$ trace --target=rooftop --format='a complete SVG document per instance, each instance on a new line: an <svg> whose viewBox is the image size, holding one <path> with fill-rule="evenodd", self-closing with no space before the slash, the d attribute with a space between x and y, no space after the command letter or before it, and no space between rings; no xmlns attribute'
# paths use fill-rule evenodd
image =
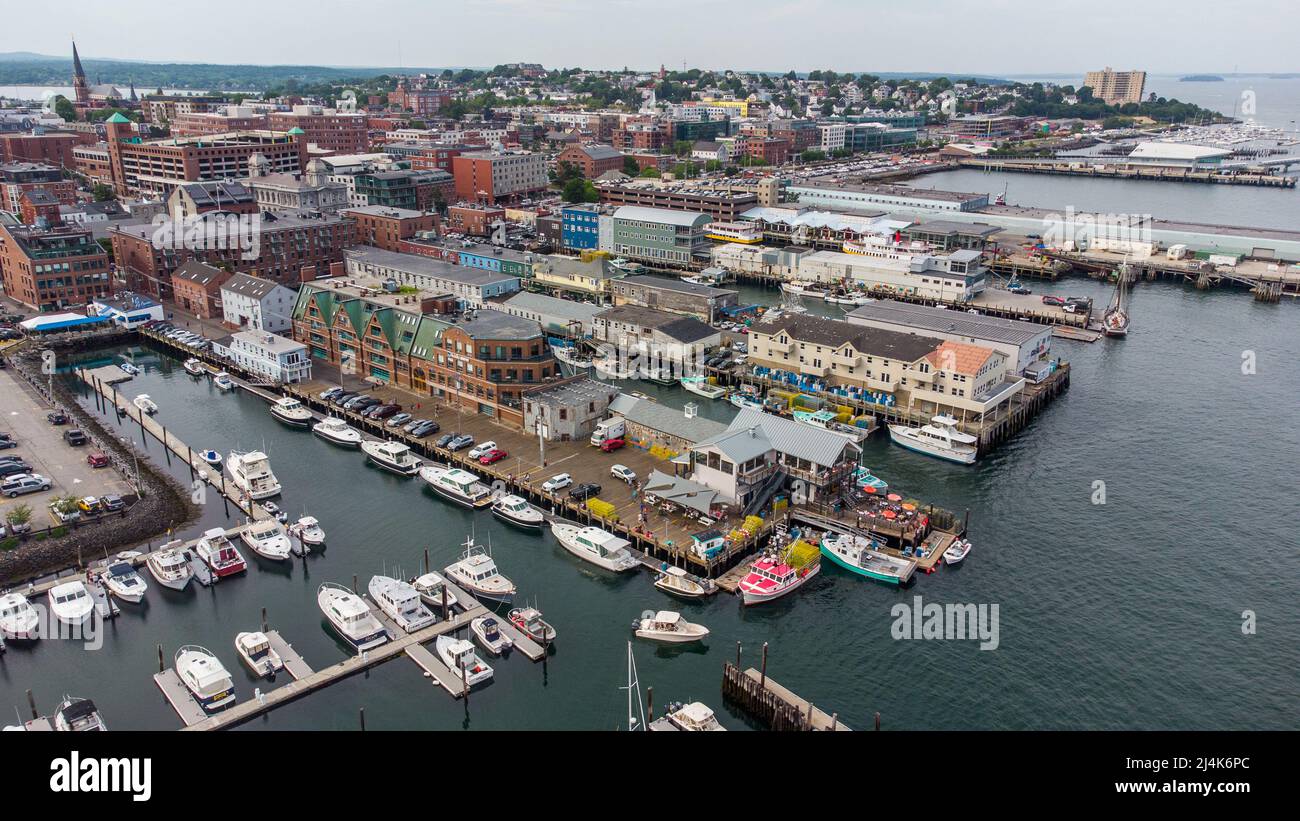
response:
<svg viewBox="0 0 1300 821"><path fill-rule="evenodd" d="M621 206L615 210L613 217L617 219L666 224L682 227L699 227L711 220L708 215L697 212L650 208L635 206Z"/></svg>
<svg viewBox="0 0 1300 821"><path fill-rule="evenodd" d="M345 260L362 265L370 265L380 269L387 269L418 276L424 276L448 280L467 285L480 286L518 278L509 275L467 266L457 265L421 255L408 254L367 247L353 247L345 250Z"/></svg>
<svg viewBox="0 0 1300 821"><path fill-rule="evenodd" d="M274 291L276 287L281 287L275 282L241 273L237 273L224 283L221 287L222 291L227 291L259 300Z"/></svg>
<svg viewBox="0 0 1300 821"><path fill-rule="evenodd" d="M727 433L746 432L753 428L769 441L773 449L788 455L804 459L825 467L833 466L848 447L860 452L860 447L847 436L791 419L785 418L750 408L742 408L727 428Z"/></svg>
<svg viewBox="0 0 1300 821"><path fill-rule="evenodd" d="M700 416L688 418L683 411L647 398L638 398L621 393L610 406L610 412L621 415L630 421L656 431L667 433L690 442L700 442L720 434L727 428L723 423Z"/></svg>
<svg viewBox="0 0 1300 821"><path fill-rule="evenodd" d="M628 285L655 288L699 296L717 297L737 293L736 291L716 288L701 284L686 282L680 279L665 277L642 275L626 277L623 282Z"/></svg>
<svg viewBox="0 0 1300 821"><path fill-rule="evenodd" d="M790 314L786 313L774 320L766 320L750 327L752 333L775 335L784 330L793 339L834 348L850 343L860 353L913 363L938 347L943 341L937 338L874 328L844 321L819 317L808 314Z"/></svg>
<svg viewBox="0 0 1300 821"><path fill-rule="evenodd" d="M681 343L691 343L720 334L717 330L695 318L644 307L631 305L623 305L604 310L597 314L595 318L609 322L619 322L632 324L653 329Z"/></svg>
<svg viewBox="0 0 1300 821"><path fill-rule="evenodd" d="M891 300L880 300L857 307L848 314L849 322L873 320L908 326L922 332L926 331L958 334L964 337L1014 345L1023 345L1049 331L1047 327L1033 323Z"/></svg>

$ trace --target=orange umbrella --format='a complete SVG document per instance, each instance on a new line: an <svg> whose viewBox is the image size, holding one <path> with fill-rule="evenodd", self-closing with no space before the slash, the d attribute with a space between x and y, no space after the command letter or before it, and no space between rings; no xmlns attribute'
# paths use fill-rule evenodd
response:
<svg viewBox="0 0 1300 821"><path fill-rule="evenodd" d="M894 511L890 510L885 510L882 515L888 519L895 519L897 514Z"/></svg>
<svg viewBox="0 0 1300 821"><path fill-rule="evenodd" d="M905 503L901 506L904 510L911 511L916 509L916 505L909 503Z"/></svg>
<svg viewBox="0 0 1300 821"><path fill-rule="evenodd" d="M890 501L900 501L902 497L897 494L892 493L887 495L887 499Z"/></svg>
<svg viewBox="0 0 1300 821"><path fill-rule="evenodd" d="M862 489L868 494L873 494L877 493L877 488L873 486L867 486Z"/></svg>

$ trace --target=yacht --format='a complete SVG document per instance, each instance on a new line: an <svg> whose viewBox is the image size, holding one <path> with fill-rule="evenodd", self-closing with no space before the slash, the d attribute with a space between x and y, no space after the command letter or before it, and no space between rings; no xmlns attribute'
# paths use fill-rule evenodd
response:
<svg viewBox="0 0 1300 821"><path fill-rule="evenodd" d="M192 376L202 376L206 370L202 361L196 358L188 358L183 364L184 369Z"/></svg>
<svg viewBox="0 0 1300 821"><path fill-rule="evenodd" d="M888 424L891 441L913 451L962 464L973 464L976 460L978 452L976 445L979 440L975 436L956 430L957 419L949 415L941 414L932 417L931 423L920 427L914 427L898 424Z"/></svg>
<svg viewBox="0 0 1300 821"><path fill-rule="evenodd" d="M0 597L0 635L6 640L31 640L38 639L40 635L40 614L24 595L10 592Z"/></svg>
<svg viewBox="0 0 1300 821"><path fill-rule="evenodd" d="M670 705L666 718L678 729L684 731L726 731L724 727L718 722L712 710L701 702L693 702L685 705L676 704Z"/></svg>
<svg viewBox="0 0 1300 821"><path fill-rule="evenodd" d="M432 607L441 608L444 603L444 595L446 605L450 607L458 604L457 597L446 585L445 579L439 574L435 572L428 572L414 580L413 585L424 603Z"/></svg>
<svg viewBox="0 0 1300 821"><path fill-rule="evenodd" d="M703 598L709 595L711 590L692 577L682 568L669 565L664 565L661 572L654 582L654 586L664 592L677 597L692 599Z"/></svg>
<svg viewBox="0 0 1300 821"><path fill-rule="evenodd" d="M419 593L412 585L399 579L381 575L372 576L368 586L369 596L385 614L407 633L413 633L435 624L436 618L423 604Z"/></svg>
<svg viewBox="0 0 1300 821"><path fill-rule="evenodd" d="M139 410L146 414L151 415L155 414L158 410L157 404L146 394L139 394L131 401Z"/></svg>
<svg viewBox="0 0 1300 821"><path fill-rule="evenodd" d="M684 620L679 612L671 611L659 611L652 616L636 619L633 623L633 629L637 637L668 643L684 643L700 640L708 636L710 631L702 625L691 623Z"/></svg>
<svg viewBox="0 0 1300 821"><path fill-rule="evenodd" d="M511 624L533 640L545 646L553 643L556 637L556 632L552 625L543 619L541 611L534 606L510 609L508 616Z"/></svg>
<svg viewBox="0 0 1300 821"><path fill-rule="evenodd" d="M682 377L679 381L683 388L689 392L710 399L717 399L725 396L727 392L726 388L715 384L709 383L705 377Z"/></svg>
<svg viewBox="0 0 1300 821"><path fill-rule="evenodd" d="M366 602L346 588L334 583L323 583L318 590L318 605L335 631L358 651L364 651L383 644L390 639L382 624L374 615Z"/></svg>
<svg viewBox="0 0 1300 821"><path fill-rule="evenodd" d="M473 538L469 537L463 545L465 549L460 560L446 567L445 571L450 581L467 589L471 595L497 602L510 603L516 592L516 585L506 577L500 574L493 559L486 549L475 545Z"/></svg>
<svg viewBox="0 0 1300 821"><path fill-rule="evenodd" d="M361 433L347 424L346 420L338 417L327 417L312 427L312 431L318 436L330 442L344 447L355 448L360 446L363 438Z"/></svg>
<svg viewBox="0 0 1300 821"><path fill-rule="evenodd" d="M184 590L191 581L193 574L188 554L178 546L166 549L161 549L150 554L146 560L146 565L153 578L164 587L175 590Z"/></svg>
<svg viewBox="0 0 1300 821"><path fill-rule="evenodd" d="M621 572L633 569L639 565L639 561L628 551L630 542L604 530L593 526L582 527L553 520L551 524L552 533L564 548L576 556L610 571Z"/></svg>
<svg viewBox="0 0 1300 821"><path fill-rule="evenodd" d="M491 488L485 484L474 474L458 468L452 468L440 465L429 465L419 471L420 476L436 494L453 503L471 509L481 509L492 504Z"/></svg>
<svg viewBox="0 0 1300 821"><path fill-rule="evenodd" d="M472 620L470 627L471 631L486 651L494 655L500 655L513 647L513 642L501 632L496 618L491 616L482 616Z"/></svg>
<svg viewBox="0 0 1300 821"><path fill-rule="evenodd" d="M271 470L268 456L260 451L251 451L244 453L232 451L226 459L226 468L235 484L245 495L254 500L260 500L279 495L282 489L281 485Z"/></svg>
<svg viewBox="0 0 1300 821"><path fill-rule="evenodd" d="M522 528L537 530L541 529L545 523L545 518L542 512L528 503L526 499L516 495L507 495L499 498L491 505L492 514L509 523Z"/></svg>
<svg viewBox="0 0 1300 821"><path fill-rule="evenodd" d="M951 566L961 563L968 555L972 546L970 540L958 539L944 552L943 557L945 564Z"/></svg>
<svg viewBox="0 0 1300 821"><path fill-rule="evenodd" d="M465 684L469 687L491 680L494 671L478 657L471 642L443 635L436 638L435 647L438 657L456 675L462 676Z"/></svg>
<svg viewBox="0 0 1300 821"><path fill-rule="evenodd" d="M282 658L270 645L269 637L261 631L238 633L235 639L235 647L242 661L259 677L273 678L276 673L283 668Z"/></svg>
<svg viewBox="0 0 1300 821"><path fill-rule="evenodd" d="M211 467L220 469L223 461L222 454L214 449L208 449L200 452L200 458Z"/></svg>
<svg viewBox="0 0 1300 821"><path fill-rule="evenodd" d="M95 603L84 582L77 580L57 585L51 588L47 594L50 610L59 621L68 624L79 624L87 620L95 609Z"/></svg>
<svg viewBox="0 0 1300 821"><path fill-rule="evenodd" d="M307 427L312 425L314 418L310 410L295 398L289 397L284 397L275 401L269 409L272 416L283 423L296 427Z"/></svg>
<svg viewBox="0 0 1300 821"><path fill-rule="evenodd" d="M225 392L234 390L236 386L229 373L225 371L220 371L214 376L213 383L220 391Z"/></svg>
<svg viewBox="0 0 1300 821"><path fill-rule="evenodd" d="M89 699L65 696L54 715L54 727L56 731L72 732L89 731L107 731L107 727L94 703Z"/></svg>
<svg viewBox="0 0 1300 821"><path fill-rule="evenodd" d="M413 456L409 446L401 443L388 441L366 441L361 443L361 448L371 462L384 469L402 476L411 476L421 469L422 462Z"/></svg>
<svg viewBox="0 0 1300 821"><path fill-rule="evenodd" d="M249 523L241 530L240 538L255 554L269 560L285 560L290 557L292 545L284 527L274 517Z"/></svg>
<svg viewBox="0 0 1300 821"><path fill-rule="evenodd" d="M223 528L213 528L206 531L196 545L196 553L218 578L244 572L247 566L244 558L237 548L228 538Z"/></svg>
<svg viewBox="0 0 1300 821"><path fill-rule="evenodd" d="M147 589L147 585L130 562L124 561L114 561L107 566L101 576L104 585L112 595L128 603L138 603L142 600Z"/></svg>
<svg viewBox="0 0 1300 821"><path fill-rule="evenodd" d="M236 700L232 681L229 674L217 657L205 648L195 645L185 645L178 650L174 658L175 671L182 682L205 711L210 712L233 705Z"/></svg>
<svg viewBox="0 0 1300 821"><path fill-rule="evenodd" d="M892 556L879 551L869 537L846 534L828 534L820 543L820 552L837 565L853 573L890 584L902 584L910 579L916 569L916 561Z"/></svg>
<svg viewBox="0 0 1300 821"><path fill-rule="evenodd" d="M294 524L289 527L289 532L296 537L304 544L311 546L323 545L326 540L326 534L316 518L311 516L303 516Z"/></svg>

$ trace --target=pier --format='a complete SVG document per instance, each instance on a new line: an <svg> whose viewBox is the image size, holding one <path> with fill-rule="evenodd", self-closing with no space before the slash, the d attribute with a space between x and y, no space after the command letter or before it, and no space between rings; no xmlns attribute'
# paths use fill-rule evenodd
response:
<svg viewBox="0 0 1300 821"><path fill-rule="evenodd" d="M829 714L767 676L768 646L765 641L762 650L762 669L749 668L742 671L739 666L741 649L740 644L736 646L736 663L724 662L722 692L725 699L739 707L769 729L779 731L851 731L849 727L838 720L838 714Z"/></svg>
<svg viewBox="0 0 1300 821"><path fill-rule="evenodd" d="M1242 185L1277 188L1295 188L1296 178L1274 174L1231 170L1197 170L1188 168L1148 167L1111 162L1096 163L1077 160L1007 160L976 158L964 158L957 161L960 166L985 171L990 171L1078 176L1108 179L1157 181L1210 184Z"/></svg>

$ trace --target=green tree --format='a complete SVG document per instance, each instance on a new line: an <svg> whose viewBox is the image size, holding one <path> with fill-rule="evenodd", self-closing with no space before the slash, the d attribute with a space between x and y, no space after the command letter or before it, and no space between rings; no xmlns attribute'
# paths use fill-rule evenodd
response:
<svg viewBox="0 0 1300 821"><path fill-rule="evenodd" d="M640 172L640 166L632 156L625 155L623 159L623 173L624 173L630 176L637 176Z"/></svg>
<svg viewBox="0 0 1300 821"><path fill-rule="evenodd" d="M94 201L101 202L112 200L114 196L112 188L102 183L96 183L93 187L92 192Z"/></svg>
<svg viewBox="0 0 1300 821"><path fill-rule="evenodd" d="M33 514L31 507L24 504L18 504L7 512L5 517L7 522L11 525L23 525L29 523Z"/></svg>
<svg viewBox="0 0 1300 821"><path fill-rule="evenodd" d="M76 110L74 104L61 94L55 98L54 107L55 112L59 117L68 122L73 122L78 119Z"/></svg>
<svg viewBox="0 0 1300 821"><path fill-rule="evenodd" d="M642 169L639 175L640 177L651 178L657 178L661 176L660 171L654 166L647 166Z"/></svg>
<svg viewBox="0 0 1300 821"><path fill-rule="evenodd" d="M563 197L566 201L575 203L592 202L598 202L600 198L599 193L591 181L583 178L577 177L568 180L563 187Z"/></svg>

